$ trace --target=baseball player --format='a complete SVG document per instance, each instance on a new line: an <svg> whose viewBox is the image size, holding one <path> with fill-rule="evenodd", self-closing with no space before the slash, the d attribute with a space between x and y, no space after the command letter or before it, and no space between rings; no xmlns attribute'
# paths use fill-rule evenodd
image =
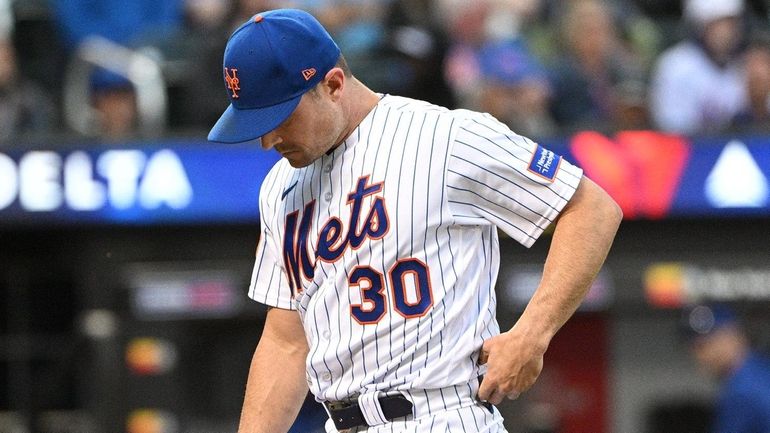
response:
<svg viewBox="0 0 770 433"><path fill-rule="evenodd" d="M328 411L327 432L504 432L503 420L494 405L525 392L538 377L551 338L576 309L605 258L622 216L617 205L577 168L553 152L513 132L489 115L463 110L452 111L421 101L373 92L351 74L335 42L310 14L285 8L257 14L231 35L224 53L224 79L231 104L208 135L211 141L231 143L260 139L263 149L276 149L283 157L266 176L260 194L261 229L249 297L269 306L265 327L251 364L240 426L240 433L286 433L309 389ZM496 301L494 287L499 265L498 227L527 248L553 222L557 222L541 283L515 327L501 334L495 318Z"/></svg>

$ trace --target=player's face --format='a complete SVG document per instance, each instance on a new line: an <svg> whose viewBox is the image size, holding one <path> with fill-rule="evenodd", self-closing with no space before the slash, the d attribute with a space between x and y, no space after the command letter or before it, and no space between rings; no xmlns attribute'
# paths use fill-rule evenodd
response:
<svg viewBox="0 0 770 433"><path fill-rule="evenodd" d="M262 148L267 149L274 148L295 168L307 166L327 152L336 144L344 127L342 114L338 105L334 104L327 96L318 91L311 91L303 95L301 101L291 116L278 127L261 138Z"/></svg>

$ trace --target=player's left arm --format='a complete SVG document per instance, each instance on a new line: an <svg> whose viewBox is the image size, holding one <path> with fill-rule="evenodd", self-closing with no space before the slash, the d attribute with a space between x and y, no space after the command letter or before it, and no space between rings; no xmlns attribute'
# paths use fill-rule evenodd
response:
<svg viewBox="0 0 770 433"><path fill-rule="evenodd" d="M533 385L543 368L543 356L554 335L573 314L583 299L605 260L622 218L622 212L613 199L601 188L588 178L583 177L574 195L564 208L556 222L551 245L546 260L542 279L521 317L510 330L484 342L479 362L488 364L487 372L479 392L479 399L497 404L506 397L515 398Z"/></svg>

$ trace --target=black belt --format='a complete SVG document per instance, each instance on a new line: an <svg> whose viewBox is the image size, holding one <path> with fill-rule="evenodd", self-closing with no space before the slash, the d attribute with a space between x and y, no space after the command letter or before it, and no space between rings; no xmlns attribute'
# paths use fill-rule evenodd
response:
<svg viewBox="0 0 770 433"><path fill-rule="evenodd" d="M344 430L362 426L367 426L364 416L357 402L350 403L334 402L326 402L325 404L335 425L338 430ZM388 420L411 415L413 406L412 402L402 395L380 397L378 400L384 416Z"/></svg>

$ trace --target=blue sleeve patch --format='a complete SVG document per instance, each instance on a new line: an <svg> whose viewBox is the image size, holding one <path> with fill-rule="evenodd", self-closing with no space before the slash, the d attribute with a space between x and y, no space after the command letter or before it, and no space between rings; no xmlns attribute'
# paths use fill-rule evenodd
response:
<svg viewBox="0 0 770 433"><path fill-rule="evenodd" d="M534 174L551 182L553 182L563 157L543 147L538 144L527 169Z"/></svg>

